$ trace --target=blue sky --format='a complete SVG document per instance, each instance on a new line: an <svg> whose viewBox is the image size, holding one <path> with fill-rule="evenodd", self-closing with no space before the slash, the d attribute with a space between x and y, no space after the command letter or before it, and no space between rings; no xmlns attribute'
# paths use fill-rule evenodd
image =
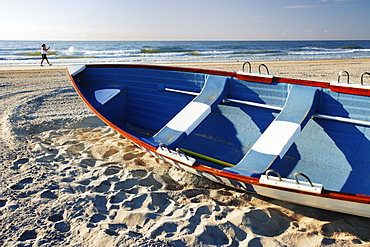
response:
<svg viewBox="0 0 370 247"><path fill-rule="evenodd" d="M370 39L370 0L0 0L0 40L171 40L289 40Z"/></svg>

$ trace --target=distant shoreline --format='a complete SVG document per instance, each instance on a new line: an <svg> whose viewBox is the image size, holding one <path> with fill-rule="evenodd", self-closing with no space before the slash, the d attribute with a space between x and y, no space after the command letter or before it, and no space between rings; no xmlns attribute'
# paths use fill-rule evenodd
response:
<svg viewBox="0 0 370 247"><path fill-rule="evenodd" d="M250 61L252 68L252 72L257 72L259 64L264 64L269 67L269 72L278 77L285 77L299 79L318 81L326 81L328 82L336 80L339 72L344 70L349 72L351 82L357 83L362 73L370 71L370 58L368 59L332 59L310 60L297 60L259 61ZM237 61L233 62L195 62L151 63L139 63L142 64L146 64L170 66L182 67L199 68L234 72L242 70L243 61ZM38 63L34 65L0 65L0 70L17 71L38 70L43 71L53 69L65 70L68 65L56 65L40 67ZM131 64L129 63L116 63L119 64ZM370 80L365 78L366 82Z"/></svg>
<svg viewBox="0 0 370 247"><path fill-rule="evenodd" d="M48 52L48 58L53 65L81 64L131 63L135 64L140 63L151 64L166 63L218 63L242 61L286 61L319 60L344 59L365 59L370 58L370 40L337 40L307 41L302 40L298 41L111 41L107 42L101 41L47 41L41 42L52 48ZM37 65L41 59L40 47L41 43L37 41L0 41L0 65L8 66L17 65Z"/></svg>
<svg viewBox="0 0 370 247"><path fill-rule="evenodd" d="M109 63L77 63L80 64L123 64L121 65L130 64L140 64L163 65L170 65L168 66L178 65L182 67L189 65L189 66L196 65L202 66L213 65L220 64L218 65L227 64L242 64L246 62L250 62L252 64L257 64L266 63L270 64L275 63L297 63L295 62L304 63L330 63L343 62L347 63L354 62L363 62L370 61L370 58L351 58L353 59L344 58L342 59L334 58L332 59L312 59L280 60L261 60L239 61L210 61L212 62L204 61L197 61L191 62L193 61L173 62L150 62L144 63L146 62L134 63L125 62ZM38 69L58 69L65 68L70 65L72 65L75 63L65 64L53 64L51 67L44 63L44 67L41 67L39 61L34 64L24 64L0 65L0 70L11 70L15 69L19 70Z"/></svg>

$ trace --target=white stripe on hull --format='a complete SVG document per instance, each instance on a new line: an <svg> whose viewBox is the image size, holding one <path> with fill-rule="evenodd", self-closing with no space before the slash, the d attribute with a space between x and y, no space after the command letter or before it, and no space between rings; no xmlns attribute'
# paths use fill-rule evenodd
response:
<svg viewBox="0 0 370 247"><path fill-rule="evenodd" d="M366 217L370 217L370 204L360 203L348 201L334 199L316 196L280 190L261 186L253 185L254 189L256 190L257 194L276 199L317 208L333 211L355 215Z"/></svg>

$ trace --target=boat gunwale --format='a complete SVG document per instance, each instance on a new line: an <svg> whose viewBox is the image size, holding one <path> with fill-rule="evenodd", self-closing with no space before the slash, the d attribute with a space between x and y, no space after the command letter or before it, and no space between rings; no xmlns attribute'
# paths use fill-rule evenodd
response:
<svg viewBox="0 0 370 247"><path fill-rule="evenodd" d="M238 79L243 80L247 80L264 83L282 83L295 84L325 88L327 88L334 92L338 92L348 94L370 96L370 90L367 88L362 88L347 86L342 86L341 83L336 84L332 84L329 82L324 82L308 80L290 78L276 77L275 76L271 79L267 80L262 76L256 76L245 74L240 74L237 72L224 71L207 69L192 68L175 66L158 65L138 64L87 64L85 68L133 68L150 69L165 70L185 72L198 73L211 74L215 75L228 76Z"/></svg>

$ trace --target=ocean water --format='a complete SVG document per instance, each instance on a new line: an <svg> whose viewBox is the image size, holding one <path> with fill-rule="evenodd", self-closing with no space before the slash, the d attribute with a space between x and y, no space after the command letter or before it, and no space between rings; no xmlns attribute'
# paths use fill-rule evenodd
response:
<svg viewBox="0 0 370 247"><path fill-rule="evenodd" d="M242 61L285 60L304 60L370 58L370 40L351 40L349 41L50 41L46 42L34 41L0 41L0 65L21 65L38 64L41 59L41 44L44 43L51 48L48 53L48 58L51 63L64 65L78 63L90 64L93 63L161 63L184 62L209 62Z"/></svg>

